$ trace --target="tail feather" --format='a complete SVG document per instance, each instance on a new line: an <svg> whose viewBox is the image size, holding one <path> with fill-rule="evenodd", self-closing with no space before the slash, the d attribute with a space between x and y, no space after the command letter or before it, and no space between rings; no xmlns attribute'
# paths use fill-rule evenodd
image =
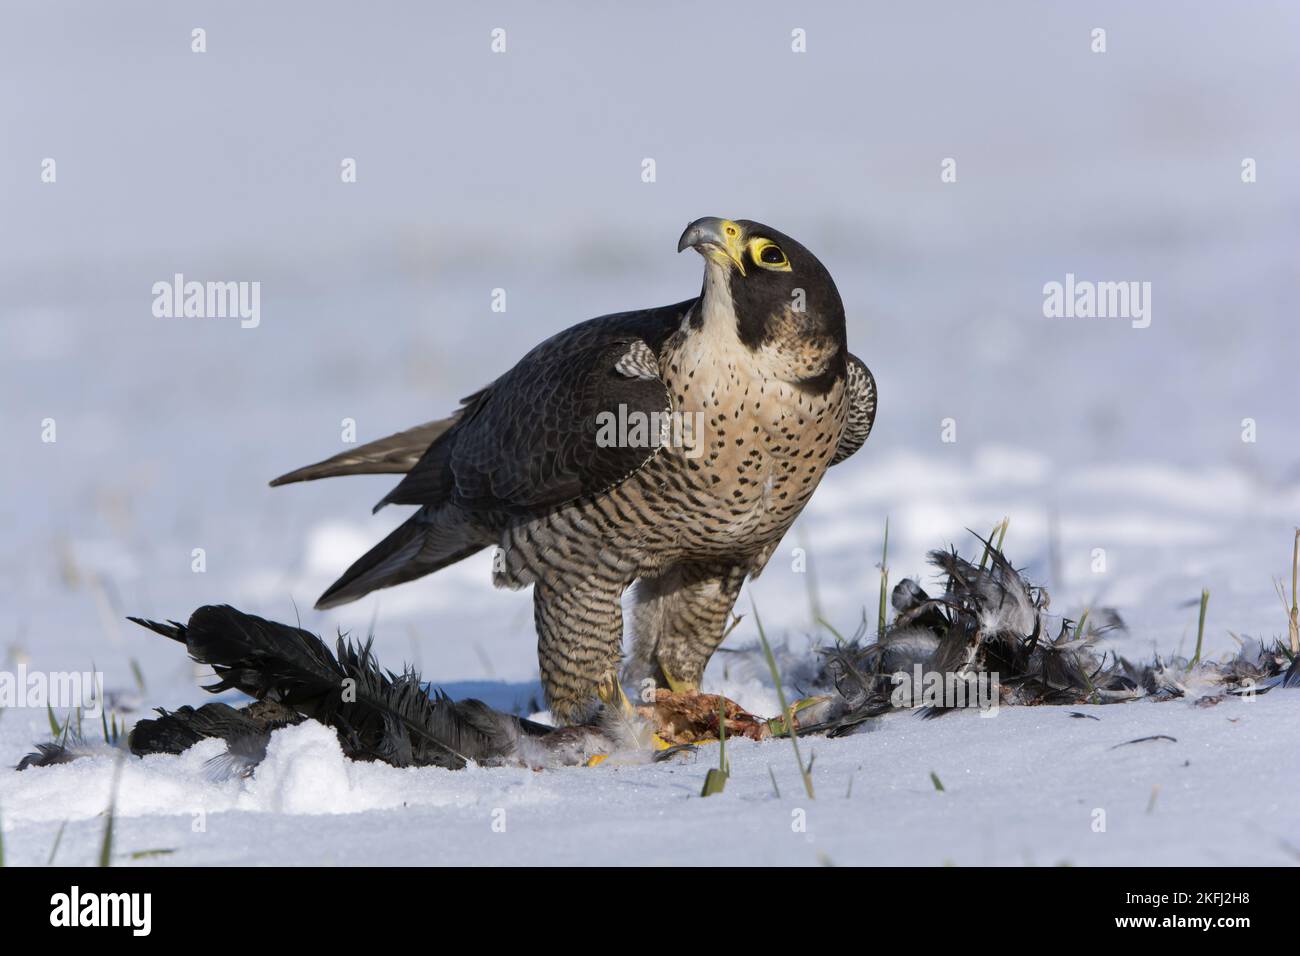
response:
<svg viewBox="0 0 1300 956"><path fill-rule="evenodd" d="M183 644L186 643L185 631L186 627L178 622L172 621L164 623L131 616L127 616L130 621Z"/></svg>
<svg viewBox="0 0 1300 956"><path fill-rule="evenodd" d="M432 444L436 441L459 420L460 411L450 417L423 424L349 450L319 462L291 471L272 480L269 485L274 486L335 476L361 474L404 474L410 471Z"/></svg>
<svg viewBox="0 0 1300 956"><path fill-rule="evenodd" d="M315 605L316 609L326 609L353 601L376 589L389 587L421 577L471 556L486 547L488 542L469 524L463 513L450 509L440 510L425 506L349 567L345 573L321 595Z"/></svg>

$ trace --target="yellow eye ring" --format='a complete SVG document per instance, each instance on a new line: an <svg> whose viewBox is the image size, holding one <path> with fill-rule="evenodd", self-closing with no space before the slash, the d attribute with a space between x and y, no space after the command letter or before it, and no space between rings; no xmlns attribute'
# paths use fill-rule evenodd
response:
<svg viewBox="0 0 1300 956"><path fill-rule="evenodd" d="M789 261L784 252L771 240L763 238L756 238L749 243L748 249L753 263L758 267L772 271L793 271Z"/></svg>

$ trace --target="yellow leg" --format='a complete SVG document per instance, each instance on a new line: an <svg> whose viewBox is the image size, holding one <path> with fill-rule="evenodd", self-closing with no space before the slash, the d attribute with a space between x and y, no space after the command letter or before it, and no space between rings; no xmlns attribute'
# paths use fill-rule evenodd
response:
<svg viewBox="0 0 1300 956"><path fill-rule="evenodd" d="M698 685L691 681L679 680L672 675L669 671L660 664L660 670L662 675L670 690L675 694L694 692L698 692Z"/></svg>
<svg viewBox="0 0 1300 956"><path fill-rule="evenodd" d="M631 738L639 742L644 741L652 749L657 751L667 749L672 746L647 727L644 721L633 707L616 675L607 679L598 689L597 693L599 698L606 707L617 712ZM593 766L603 761L609 755L598 755L588 762L587 766Z"/></svg>

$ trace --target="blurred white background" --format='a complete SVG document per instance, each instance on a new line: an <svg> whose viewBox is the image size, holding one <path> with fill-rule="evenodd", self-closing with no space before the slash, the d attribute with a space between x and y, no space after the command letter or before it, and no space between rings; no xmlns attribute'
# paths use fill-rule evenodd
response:
<svg viewBox="0 0 1300 956"><path fill-rule="evenodd" d="M678 301L699 291L700 260L673 253L683 224L704 214L761 220L801 239L829 266L847 304L851 347L876 373L881 395L877 428L865 450L832 473L752 594L770 624L796 638L810 630L806 576L791 573L790 548L809 548L825 613L843 630L875 603L881 532L889 514L893 575L924 573L924 554L1011 515L1007 552L1052 589L1062 614L1099 601L1116 604L1132 626L1132 653L1176 647L1196 625L1191 601L1210 586L1210 648L1233 647L1228 631L1269 637L1285 626L1271 578L1289 573L1291 529L1300 518L1300 421L1294 305L1300 292L1300 8L1288 3L820 4L811 10L758 0L700 5L329 3L7 3L0 13L0 475L0 650L50 669L96 665L123 684L136 657L152 681L189 676L175 648L121 620L122 614L185 618L199 603L226 602L320 630L376 624L385 663L413 657L432 681L531 680L536 672L529 596L492 592L486 556L326 615L309 610L320 590L400 518L399 509L368 515L392 480L365 477L269 490L268 478L340 450L341 420L355 418L361 442L442 415L548 334L593 315ZM1120 319L1044 319L1042 285L1066 276L1152 283L1152 325L1139 331ZM192 279L261 282L261 324L153 317L151 285L178 272ZM357 159L358 183L339 182L344 157ZM956 418L958 442L940 442L940 421ZM943 158L957 159L957 183L939 181ZM207 30L207 53L190 52L192 28ZM507 53L490 52L492 28L506 29ZM1258 183L1241 183L1243 158L1257 160ZM492 289L507 289L508 312L490 311ZM791 29L806 29L807 53L791 52ZM57 183L40 182L45 157L57 160ZM1090 51L1094 27L1107 30L1107 52ZM1258 441L1243 444L1241 420L1256 420ZM657 182L641 182L643 158L656 160ZM206 550L206 573L191 572L192 549ZM45 418L57 421L57 443L40 441ZM1093 548L1107 550L1106 573L1093 573Z"/></svg>

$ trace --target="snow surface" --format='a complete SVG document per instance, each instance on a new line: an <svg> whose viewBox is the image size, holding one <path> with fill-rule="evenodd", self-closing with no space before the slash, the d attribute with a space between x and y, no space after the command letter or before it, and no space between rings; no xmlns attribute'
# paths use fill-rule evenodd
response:
<svg viewBox="0 0 1300 956"><path fill-rule="evenodd" d="M183 619L200 604L222 602L321 632L374 630L384 663L412 662L447 691L529 714L540 701L529 595L492 590L487 555L328 613L310 605L341 570L401 519L401 508L368 514L392 481L374 476L269 490L271 476L338 451L345 417L362 442L443 414L545 335L592 315L685 299L700 287L698 259L671 253L683 223L709 213L758 218L799 237L829 266L847 306L850 344L879 380L880 417L866 449L831 472L761 578L746 587L730 649L755 642L751 601L792 662L818 639L809 596L841 633L875 613L882 531L889 517L891 577L928 577L924 555L1011 517L1006 550L1066 616L1113 605L1130 626L1112 645L1130 656L1192 651L1201 588L1210 588L1206 653L1285 633L1274 580L1289 579L1292 530L1300 520L1300 416L1296 412L1300 213L1300 13L1289 5L1105 4L1082 13L1062 4L821 5L792 24L788 5L754 1L740 20L724 5L588 10L566 17L530 4L497 4L512 52L487 54L487 20L442 5L357 13L346 3L204 10L210 52L188 53L192 16L162 4L7 7L0 25L0 179L0 481L0 669L101 670L121 717L210 699L176 645L125 622L124 615ZM253 781L212 785L199 769L208 750L125 765L121 774L119 850L175 849L140 862L619 862L1054 863L1297 862L1300 693L1204 708L1145 702L1093 710L1099 722L1044 708L923 721L896 714L864 736L811 742L818 801L802 798L786 742L732 744L732 780L721 797L697 797L713 751L681 764L554 771L408 771L345 764L318 728L286 730ZM112 778L108 757L77 764L0 776L0 820L10 861L43 863L65 821L59 860L93 860ZM150 286L179 271L193 278L262 281L262 324L153 318ZM1153 282L1153 324L1043 318L1041 288L1065 277ZM718 48L771 71L765 95L730 97L726 123L685 62L715 62ZM760 714L776 712L774 688L749 656L719 653L705 681ZM0 765L11 765L49 731L43 708L0 712ZM59 159L59 183L41 184L34 172L46 155ZM358 184L337 183L340 157L358 157ZM791 26L808 29L809 53L787 53ZM938 162L956 156L959 182L939 184ZM1110 51L1090 54L1089 32L1106 26ZM639 181L643 156L658 159L658 182ZM1258 160L1259 182L1239 181L1245 156ZM1151 733L1179 740L1108 749ZM508 289L508 312L489 311L496 287ZM796 807L808 811L807 834L790 830ZM44 419L57 420L58 442L40 441ZM1091 831L1093 808L1107 810L1107 832Z"/></svg>
<svg viewBox="0 0 1300 956"><path fill-rule="evenodd" d="M249 782L206 783L201 764L222 748L208 742L179 757L157 756L125 763L118 787L115 863L142 851L175 850L144 859L150 863L457 864L834 864L1006 865L1294 864L1300 857L1300 812L1294 784L1300 773L1296 726L1300 695L1293 692L1199 708L1179 702L1077 708L1100 719L1071 718L1066 708L1004 708L990 719L966 711L928 722L909 714L889 715L871 732L836 740L804 740L804 756L814 755L815 800L804 795L788 741L733 741L727 746L732 773L723 795L698 796L706 770L718 760L716 746L672 764L533 771L520 769L406 770L345 760L330 730L312 723L276 732L265 763ZM115 758L102 757L0 777L7 852L16 863L44 863L63 820L68 820L57 858L64 863L91 863L96 859ZM1177 738L1117 746L1154 734Z"/></svg>

